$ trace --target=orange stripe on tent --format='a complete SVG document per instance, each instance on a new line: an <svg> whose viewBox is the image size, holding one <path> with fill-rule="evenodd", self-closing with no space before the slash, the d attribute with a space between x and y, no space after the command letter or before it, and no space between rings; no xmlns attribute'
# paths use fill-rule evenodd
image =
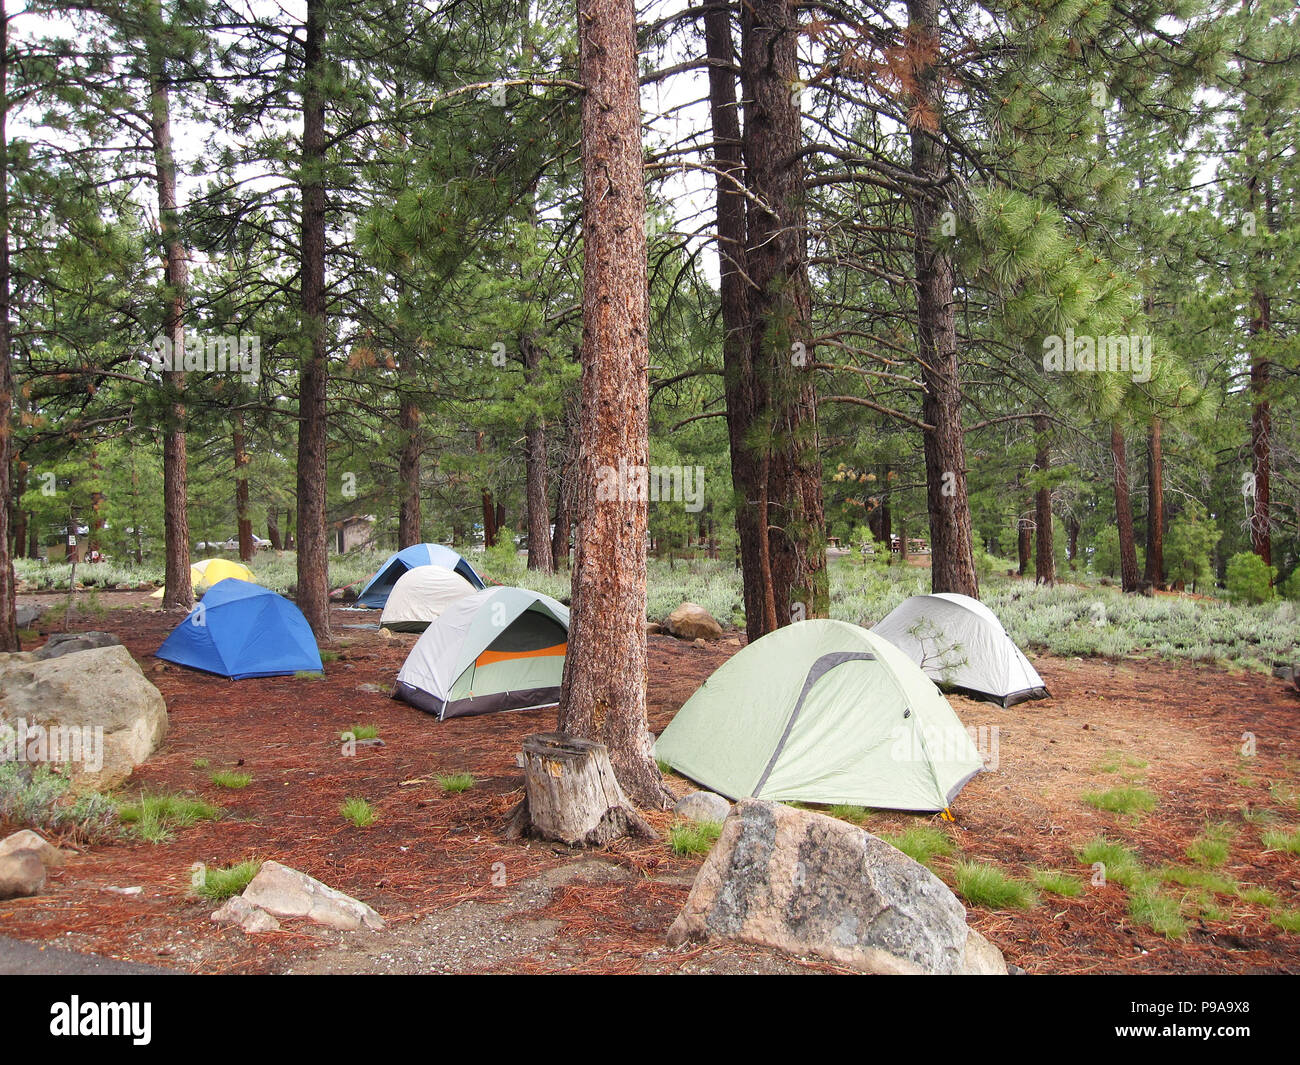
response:
<svg viewBox="0 0 1300 1065"><path fill-rule="evenodd" d="M567 642L561 644L535 650L502 652L487 650L481 653L475 660L475 665L479 667L511 660L524 658L558 656L562 658L567 652Z"/></svg>

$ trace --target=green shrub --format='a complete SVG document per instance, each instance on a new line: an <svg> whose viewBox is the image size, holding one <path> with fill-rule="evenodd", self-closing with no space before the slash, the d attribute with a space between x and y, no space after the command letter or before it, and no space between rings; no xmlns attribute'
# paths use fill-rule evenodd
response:
<svg viewBox="0 0 1300 1065"><path fill-rule="evenodd" d="M1300 601L1300 567L1296 567L1287 578L1278 585L1278 591L1286 599L1292 601Z"/></svg>
<svg viewBox="0 0 1300 1065"><path fill-rule="evenodd" d="M1114 578L1119 576L1121 563L1118 530L1108 524L1093 539L1093 551L1091 559L1091 567L1094 575Z"/></svg>
<svg viewBox="0 0 1300 1065"><path fill-rule="evenodd" d="M1174 582L1182 582L1187 588L1205 587L1212 579L1211 556L1222 535L1200 504L1189 500L1181 513L1170 522L1164 543L1164 560L1167 579Z"/></svg>
<svg viewBox="0 0 1300 1065"><path fill-rule="evenodd" d="M1225 583L1230 600L1237 603L1258 604L1266 602L1274 597L1272 584L1277 572L1276 568L1267 564L1257 555L1251 552L1240 552L1228 560L1225 576Z"/></svg>
<svg viewBox="0 0 1300 1065"><path fill-rule="evenodd" d="M119 821L116 802L96 792L71 793L69 779L46 764L31 765L12 761L0 761L0 821L48 835L65 834L82 843L101 842L112 838L118 833Z"/></svg>

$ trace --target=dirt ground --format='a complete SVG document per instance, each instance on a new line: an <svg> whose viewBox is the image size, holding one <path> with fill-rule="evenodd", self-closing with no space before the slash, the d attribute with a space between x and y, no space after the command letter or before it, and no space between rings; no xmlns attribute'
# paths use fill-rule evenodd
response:
<svg viewBox="0 0 1300 1065"><path fill-rule="evenodd" d="M338 659L327 663L325 680L275 678L230 682L163 663L151 654L181 616L160 612L140 593L101 593L107 614L75 620L72 629L104 628L120 636L167 700L171 725L165 744L133 777L125 792L165 790L197 794L223 807L222 819L179 830L170 844L122 841L84 848L37 898L0 902L0 932L15 938L194 972L583 972L588 973L835 972L824 963L731 944L669 952L663 935L684 901L700 859L675 858L663 842L620 842L598 853L501 838L503 817L523 793L514 758L525 735L554 727L554 710L438 721L386 695L415 635L381 636L373 612L335 610ZM963 858L993 861L1016 876L1033 866L1089 875L1074 851L1099 833L1126 839L1149 864L1186 861L1183 851L1210 820L1228 822L1236 831L1223 872L1244 884L1270 887L1282 909L1300 906L1300 856L1266 851L1243 809L1275 810L1274 828L1300 825L1300 695L1270 677L1159 661L1038 659L1053 698L1007 709L954 696L956 710L966 725L996 727L995 769L972 780L958 798L949 830ZM1276 929L1265 910L1233 899L1223 921L1194 920L1186 939L1172 942L1130 921L1123 889L1109 884L1021 911L970 910L970 922L1029 973L1300 972L1300 938ZM251 936L208 920L213 906L190 894L194 863L220 867L245 858L276 859L372 904L389 922L386 932L341 934L290 920L280 932ZM650 725L658 733L701 682L740 646L734 639L701 647L656 635L649 639ZM1095 811L1080 796L1122 784L1127 777L1158 795L1159 807L1141 819ZM339 735L355 724L375 724L384 743L345 757ZM366 798L379 814L375 825L360 830L341 818L338 806L352 795ZM885 832L936 819L874 812L866 827ZM238 766L254 779L241 791L213 786L211 771ZM477 783L459 795L444 795L437 774L473 772ZM1256 738L1253 758L1240 754L1246 732ZM674 777L669 786L684 794L692 785ZM651 817L665 832L671 815ZM109 889L141 887L133 896Z"/></svg>

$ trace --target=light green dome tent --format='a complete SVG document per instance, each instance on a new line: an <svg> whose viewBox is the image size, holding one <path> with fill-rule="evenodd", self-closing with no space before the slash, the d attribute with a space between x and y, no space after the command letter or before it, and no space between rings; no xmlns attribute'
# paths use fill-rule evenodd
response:
<svg viewBox="0 0 1300 1065"><path fill-rule="evenodd" d="M569 610L553 598L520 588L497 586L457 599L429 624L410 652L397 677L394 697L443 718L553 705L558 701L567 647Z"/></svg>
<svg viewBox="0 0 1300 1065"><path fill-rule="evenodd" d="M740 651L716 671L678 712L656 743L655 756L692 780L727 797L855 805L922 812L946 810L965 783L984 768L980 754L948 702L915 663L886 640L859 626L835 620L809 620L778 629Z"/></svg>

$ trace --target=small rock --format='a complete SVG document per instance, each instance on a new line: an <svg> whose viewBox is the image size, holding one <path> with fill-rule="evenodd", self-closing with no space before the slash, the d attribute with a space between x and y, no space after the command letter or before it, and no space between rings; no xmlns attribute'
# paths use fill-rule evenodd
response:
<svg viewBox="0 0 1300 1065"><path fill-rule="evenodd" d="M693 639L715 640L722 637L722 627L702 606L685 600L669 615L664 624L668 632L681 639Z"/></svg>
<svg viewBox="0 0 1300 1065"><path fill-rule="evenodd" d="M319 924L345 931L357 930L364 926L378 932L385 927L382 918L370 906L336 890L305 874L274 861L267 861L246 888L242 897L249 902L279 917L305 917Z"/></svg>
<svg viewBox="0 0 1300 1065"><path fill-rule="evenodd" d="M142 886L134 886L124 887L107 885L103 887L104 891L128 897L133 897L142 894Z"/></svg>
<svg viewBox="0 0 1300 1065"><path fill-rule="evenodd" d="M0 856L0 900L34 896L40 893L46 883L46 869L39 853L33 850L19 849Z"/></svg>
<svg viewBox="0 0 1300 1065"><path fill-rule="evenodd" d="M737 647L741 646L740 638L732 637L722 641L724 646Z"/></svg>
<svg viewBox="0 0 1300 1065"><path fill-rule="evenodd" d="M707 641L701 637L697 638L693 641L693 645L699 647L703 647L707 646Z"/></svg>
<svg viewBox="0 0 1300 1065"><path fill-rule="evenodd" d="M66 860L66 854L48 842L37 833L29 829L24 829L10 835L0 842L0 856L20 850L30 850L36 852L46 869L58 869L64 867Z"/></svg>
<svg viewBox="0 0 1300 1065"><path fill-rule="evenodd" d="M389 694L387 689L380 685L372 683L364 683L357 686L358 691L388 695Z"/></svg>
<svg viewBox="0 0 1300 1065"><path fill-rule="evenodd" d="M645 629L647 636L661 634L664 632L663 626L659 623L653 622L647 622Z"/></svg>
<svg viewBox="0 0 1300 1065"><path fill-rule="evenodd" d="M673 812L676 817L699 822L723 822L731 810L731 803L722 796L708 791L696 791L690 793L677 802Z"/></svg>

